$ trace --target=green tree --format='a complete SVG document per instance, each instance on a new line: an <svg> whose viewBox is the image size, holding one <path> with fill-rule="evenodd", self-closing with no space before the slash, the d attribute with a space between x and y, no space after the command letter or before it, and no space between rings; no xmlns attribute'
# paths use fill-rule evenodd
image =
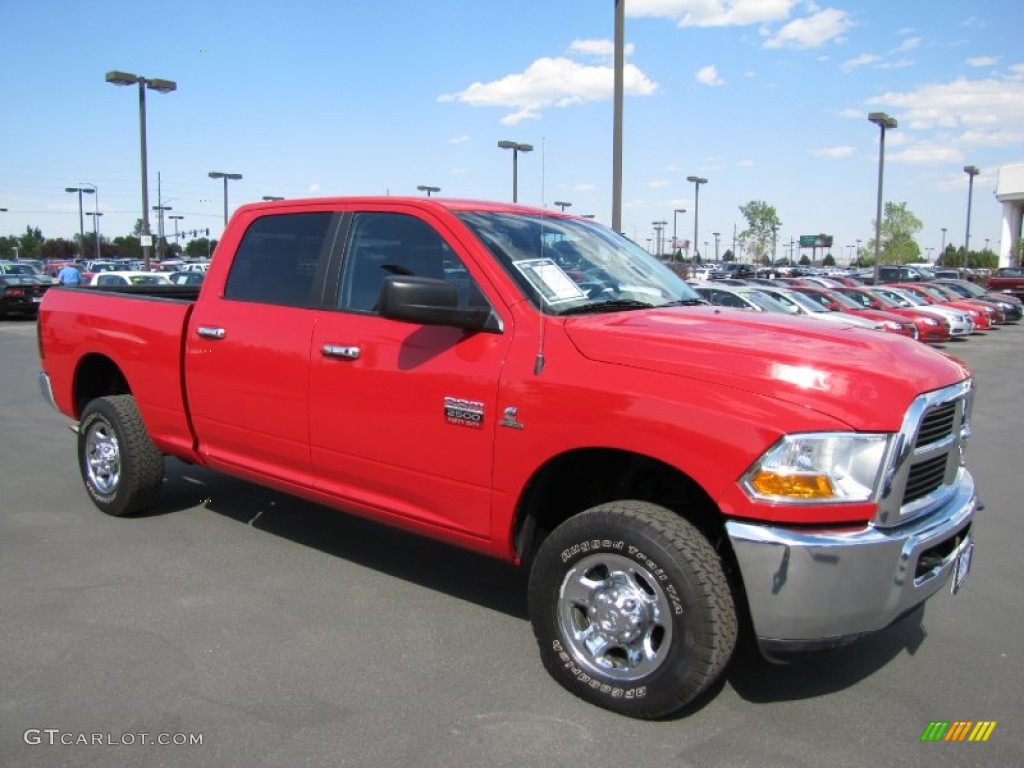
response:
<svg viewBox="0 0 1024 768"><path fill-rule="evenodd" d="M193 258L205 258L212 254L216 247L218 241L209 239L205 238L196 238L189 241L184 250L186 256Z"/></svg>
<svg viewBox="0 0 1024 768"><path fill-rule="evenodd" d="M39 257L44 238L40 229L27 226L25 233L20 236L18 244L21 258L32 259Z"/></svg>
<svg viewBox="0 0 1024 768"><path fill-rule="evenodd" d="M905 264L920 260L921 250L914 237L923 227L922 222L907 207L905 202L897 203L885 202L881 228L881 242L880 257L881 263ZM868 264L874 264L875 238L868 240L866 260Z"/></svg>
<svg viewBox="0 0 1024 768"><path fill-rule="evenodd" d="M831 253L827 253L822 260L822 265L828 267L835 266L836 264L835 259Z"/></svg>
<svg viewBox="0 0 1024 768"><path fill-rule="evenodd" d="M739 234L739 239L745 252L751 257L753 261L758 262L772 255L775 242L776 234L782 225L775 208L763 201L753 200L738 208L747 221L747 228Z"/></svg>

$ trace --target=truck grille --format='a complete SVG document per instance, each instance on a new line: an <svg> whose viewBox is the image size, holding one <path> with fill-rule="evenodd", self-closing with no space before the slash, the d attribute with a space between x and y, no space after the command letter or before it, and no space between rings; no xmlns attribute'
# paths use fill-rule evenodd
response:
<svg viewBox="0 0 1024 768"><path fill-rule="evenodd" d="M962 470L964 449L970 436L969 417L973 394L973 381L967 380L959 384L919 396L908 410L888 464L876 525L882 527L890 527L927 513L939 506L954 492Z"/></svg>

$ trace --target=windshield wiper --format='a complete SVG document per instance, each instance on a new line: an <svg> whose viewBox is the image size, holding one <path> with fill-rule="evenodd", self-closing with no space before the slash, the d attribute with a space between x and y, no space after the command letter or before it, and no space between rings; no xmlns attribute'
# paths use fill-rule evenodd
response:
<svg viewBox="0 0 1024 768"><path fill-rule="evenodd" d="M695 298L691 299L687 299L668 302L658 306L662 307L667 306L691 306L706 305L710 302L700 298Z"/></svg>
<svg viewBox="0 0 1024 768"><path fill-rule="evenodd" d="M656 305L646 302L635 300L616 299L587 304L569 308L559 313L559 315L564 315L584 314L594 312L598 312L621 309L639 309L654 308Z"/></svg>

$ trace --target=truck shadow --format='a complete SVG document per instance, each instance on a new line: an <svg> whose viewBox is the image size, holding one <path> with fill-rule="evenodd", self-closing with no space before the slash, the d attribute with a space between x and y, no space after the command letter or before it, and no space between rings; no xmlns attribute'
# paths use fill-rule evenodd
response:
<svg viewBox="0 0 1024 768"><path fill-rule="evenodd" d="M526 571L510 564L392 528L207 469L167 459L165 484L158 504L148 515L161 515L202 505L204 509L267 533L453 597L528 622ZM722 680L670 720L681 719L706 707L727 684L744 700L755 703L792 701L819 697L851 687L876 673L902 652L914 653L925 637L923 605L892 627L845 648L795 657L789 664L775 664L761 658L748 625L741 628L741 640Z"/></svg>
<svg viewBox="0 0 1024 768"><path fill-rule="evenodd" d="M523 620L528 619L525 572L513 565L342 512L201 467L188 465L173 459L166 459L165 479L159 502L148 514L158 515L202 505L205 509L256 529L395 577Z"/></svg>

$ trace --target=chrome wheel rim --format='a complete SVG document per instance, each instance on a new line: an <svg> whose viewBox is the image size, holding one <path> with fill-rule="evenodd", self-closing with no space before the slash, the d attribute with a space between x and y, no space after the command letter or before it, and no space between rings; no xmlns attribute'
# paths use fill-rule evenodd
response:
<svg viewBox="0 0 1024 768"><path fill-rule="evenodd" d="M121 459L118 440L110 425L101 420L89 427L85 437L85 468L89 481L98 492L104 495L112 495L117 488L121 473Z"/></svg>
<svg viewBox="0 0 1024 768"><path fill-rule="evenodd" d="M583 558L566 574L560 589L557 611L561 632L574 659L588 670L619 681L635 681L650 675L664 662L672 642L672 607L657 578L635 560L612 553L597 553Z"/></svg>

